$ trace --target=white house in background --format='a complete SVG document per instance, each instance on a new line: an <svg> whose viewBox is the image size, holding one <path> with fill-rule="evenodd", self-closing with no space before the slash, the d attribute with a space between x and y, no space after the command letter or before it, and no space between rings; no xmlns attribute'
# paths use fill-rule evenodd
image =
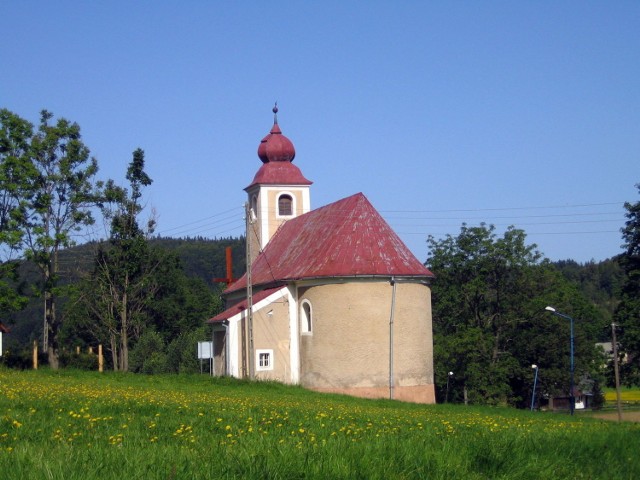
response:
<svg viewBox="0 0 640 480"><path fill-rule="evenodd" d="M3 352L3 336L5 333L9 333L9 329L1 322L0 323L0 356L2 356Z"/></svg>

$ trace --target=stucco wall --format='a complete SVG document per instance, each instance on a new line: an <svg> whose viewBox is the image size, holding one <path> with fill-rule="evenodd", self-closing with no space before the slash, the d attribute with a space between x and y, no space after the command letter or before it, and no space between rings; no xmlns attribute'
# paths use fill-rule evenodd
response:
<svg viewBox="0 0 640 480"><path fill-rule="evenodd" d="M307 287L298 291L299 303L306 299L312 303L312 335L300 335L300 348L301 368L300 383L304 386L324 391L333 391L372 397L388 397L390 373L389 346L392 287L388 281L362 282ZM394 398L403 399L402 395L408 395L412 401L433 402L433 357L430 288L422 284L397 283L394 322L394 348L393 371Z"/></svg>
<svg viewBox="0 0 640 480"><path fill-rule="evenodd" d="M268 199L268 211L265 211L269 219L269 227L268 238L270 239L284 222L292 218L299 216L303 213L303 196L302 191L298 188L292 188L282 187L282 188L267 191ZM278 217L278 196L284 192L291 195L294 200L294 210L292 216L282 217Z"/></svg>
<svg viewBox="0 0 640 480"><path fill-rule="evenodd" d="M254 313L253 319L254 341L254 350L273 350L273 356L274 366L273 370L259 371L256 367L255 376L258 379L264 379L277 380L285 383L289 381L291 368L290 361L290 354L288 302L285 297L277 300Z"/></svg>

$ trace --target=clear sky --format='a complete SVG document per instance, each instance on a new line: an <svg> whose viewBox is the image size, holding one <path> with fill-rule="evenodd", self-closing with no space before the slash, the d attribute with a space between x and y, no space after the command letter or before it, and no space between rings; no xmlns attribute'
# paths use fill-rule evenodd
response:
<svg viewBox="0 0 640 480"><path fill-rule="evenodd" d="M261 164L255 150L271 127L273 103L278 100L280 126L296 147L295 163L312 182L311 203L315 208L362 191L421 260L427 258L426 236L457 235L462 224L494 223L500 231L510 224L525 230L529 244L534 242L549 259L602 260L620 253L625 201L640 200L635 184L640 183L640 1L296 1L110 1L106 2L1 0L0 105L37 124L41 108L80 123L84 140L100 164L100 177L122 181L133 150L141 146L146 151L147 170L155 183L145 191L147 206L157 209L160 235L222 237L243 235L244 190Z"/></svg>

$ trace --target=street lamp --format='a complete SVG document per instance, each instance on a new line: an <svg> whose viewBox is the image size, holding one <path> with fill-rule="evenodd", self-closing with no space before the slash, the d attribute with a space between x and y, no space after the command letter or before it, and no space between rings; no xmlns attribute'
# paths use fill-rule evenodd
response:
<svg viewBox="0 0 640 480"><path fill-rule="evenodd" d="M531 411L533 411L534 410L535 396L536 387L538 374L538 367L535 363L530 367L535 370L534 381L532 394L531 405Z"/></svg>
<svg viewBox="0 0 640 480"><path fill-rule="evenodd" d="M449 383L450 379L453 375L453 371L449 371L447 375L446 394L445 399L445 403L448 403Z"/></svg>
<svg viewBox="0 0 640 480"><path fill-rule="evenodd" d="M575 407L574 384L574 330L573 326L574 322L573 318L568 315L561 313L556 311L556 309L550 306L546 306L545 310L550 312L555 315L570 320L570 370L571 374L570 393L569 400L570 398L570 414L573 415Z"/></svg>

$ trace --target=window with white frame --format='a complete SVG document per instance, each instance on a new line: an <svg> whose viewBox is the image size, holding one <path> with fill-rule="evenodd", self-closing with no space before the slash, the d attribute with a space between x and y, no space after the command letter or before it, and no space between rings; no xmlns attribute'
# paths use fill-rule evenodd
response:
<svg viewBox="0 0 640 480"><path fill-rule="evenodd" d="M274 364L273 349L257 349L256 352L256 371L262 371L273 370Z"/></svg>
<svg viewBox="0 0 640 480"><path fill-rule="evenodd" d="M302 334L310 335L312 332L312 308L310 303L308 300L304 300L301 304L300 313L300 321L301 323L300 328Z"/></svg>

